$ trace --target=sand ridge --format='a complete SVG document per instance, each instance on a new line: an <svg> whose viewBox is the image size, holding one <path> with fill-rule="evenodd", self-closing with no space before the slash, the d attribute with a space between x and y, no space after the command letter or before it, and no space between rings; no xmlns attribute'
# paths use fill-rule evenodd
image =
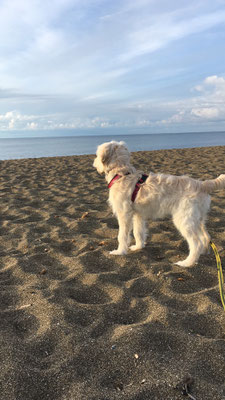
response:
<svg viewBox="0 0 225 400"><path fill-rule="evenodd" d="M104 177L98 175L92 166L94 155L79 156L1 161L0 166L0 337L0 368L1 394L5 400L38 400L42 399L63 400L111 400L115 399L144 400L151 399L164 400L184 398L179 384L188 373L194 380L191 386L191 394L198 400L222 400L225 396L225 315L220 301L215 258L212 252L201 257L197 266L185 269L172 264L186 256L188 248L169 220L150 222L148 243L144 250L123 256L110 256L108 252L116 247L118 229L116 220L107 204L108 191ZM132 161L136 167L145 171L184 174L203 179L214 178L224 172L225 147L167 150L132 153ZM223 265L225 265L225 190L213 193L212 205L207 224L210 235L218 247Z"/></svg>

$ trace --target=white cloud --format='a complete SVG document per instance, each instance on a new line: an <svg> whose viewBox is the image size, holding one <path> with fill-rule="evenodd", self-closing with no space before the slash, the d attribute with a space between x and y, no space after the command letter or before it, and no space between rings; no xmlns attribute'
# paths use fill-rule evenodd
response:
<svg viewBox="0 0 225 400"><path fill-rule="evenodd" d="M160 121L158 121L158 123L167 124L175 124L184 122L184 121L186 117L185 111L179 111L178 113L173 115L167 119Z"/></svg>
<svg viewBox="0 0 225 400"><path fill-rule="evenodd" d="M221 100L221 97L225 98L225 81L224 77L220 77L216 75L211 75L213 76L208 76L208 77L204 79L203 83L201 85L197 85L194 89L203 94L205 93L205 94L213 96L218 96L218 100Z"/></svg>
<svg viewBox="0 0 225 400"><path fill-rule="evenodd" d="M219 110L217 108L213 107L209 108L204 108L205 107L201 108L194 108L191 110L191 114L198 117L209 119L213 119L218 117L219 115Z"/></svg>
<svg viewBox="0 0 225 400"><path fill-rule="evenodd" d="M187 99L169 103L168 105L170 109L176 111L171 116L165 119L158 121L158 124L167 125L165 124L172 125L192 124L193 125L197 123L209 123L213 122L216 124L224 123L225 119L225 79L216 75L205 77L202 83L194 88L197 91L198 95Z"/></svg>
<svg viewBox="0 0 225 400"><path fill-rule="evenodd" d="M216 86L221 85L224 87L225 87L225 79L223 77L219 77L216 75L211 76L207 77L204 81L204 83L208 85L212 85Z"/></svg>
<svg viewBox="0 0 225 400"><path fill-rule="evenodd" d="M39 123L32 121L37 119L39 118L33 115L24 115L17 111L9 111L4 114L0 115L0 130L10 130L8 131L20 129L21 130L31 129L32 130L37 128Z"/></svg>
<svg viewBox="0 0 225 400"><path fill-rule="evenodd" d="M166 46L171 42L182 39L187 36L201 32L211 28L214 26L225 22L225 11L219 11L212 13L210 13L196 17L184 17L179 10L177 12L163 13L158 18L158 14L154 17L150 16L145 19L145 23L143 25L143 19L140 23L141 28L131 31L129 34L129 49L121 55L122 60L126 60L148 53L154 52Z"/></svg>
<svg viewBox="0 0 225 400"><path fill-rule="evenodd" d="M47 130L70 129L86 129L103 128L107 128L117 126L117 123L111 121L107 118L98 116L91 118L84 117L82 118L68 117L66 121L66 116L56 114L51 116L47 115L28 115L22 114L17 111L10 111L0 116L0 130L7 130L11 131L16 130L30 131L39 129L40 130Z"/></svg>
<svg viewBox="0 0 225 400"><path fill-rule="evenodd" d="M196 102L196 106L192 110L192 114L198 117L209 119L225 119L225 80L223 76L212 75L205 78L202 84L198 88L199 93L199 97L192 99Z"/></svg>
<svg viewBox="0 0 225 400"><path fill-rule="evenodd" d="M27 129L30 130L34 130L38 128L38 124L34 122L28 122L27 125Z"/></svg>

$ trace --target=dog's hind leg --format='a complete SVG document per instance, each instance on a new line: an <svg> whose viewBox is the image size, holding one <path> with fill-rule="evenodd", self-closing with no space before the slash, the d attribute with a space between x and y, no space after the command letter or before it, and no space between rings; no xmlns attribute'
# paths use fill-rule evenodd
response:
<svg viewBox="0 0 225 400"><path fill-rule="evenodd" d="M203 254L204 253L209 254L210 251L209 246L211 238L206 229L205 224L203 221L200 225L201 230L202 234L202 240L204 248Z"/></svg>
<svg viewBox="0 0 225 400"><path fill-rule="evenodd" d="M128 213L118 213L117 215L119 227L118 240L118 249L111 251L110 254L115 255L122 255L127 254L130 240L130 236L132 225L132 214Z"/></svg>
<svg viewBox="0 0 225 400"><path fill-rule="evenodd" d="M185 260L177 262L176 264L183 267L189 267L195 264L198 260L200 255L203 253L204 249L204 245L202 239L202 230L201 232L199 221L197 221L189 217L190 218L183 218L182 220L179 218L174 218L173 220L175 225L187 242L189 247L189 254L187 258Z"/></svg>
<svg viewBox="0 0 225 400"><path fill-rule="evenodd" d="M145 221L139 214L134 214L133 219L133 232L135 240L135 245L130 246L130 250L134 251L137 250L144 248L147 234L146 226Z"/></svg>

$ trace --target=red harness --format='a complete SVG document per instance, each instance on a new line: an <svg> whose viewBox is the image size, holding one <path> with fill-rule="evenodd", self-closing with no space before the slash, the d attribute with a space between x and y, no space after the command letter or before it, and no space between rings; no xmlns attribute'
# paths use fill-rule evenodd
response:
<svg viewBox="0 0 225 400"><path fill-rule="evenodd" d="M143 184L145 182L149 175L143 174L141 178L138 181L135 186L135 188L132 194L131 198L132 202L134 202L136 198L136 197L142 183ZM108 186L108 188L109 190L116 181L117 180L123 176L116 174L113 178L109 183Z"/></svg>

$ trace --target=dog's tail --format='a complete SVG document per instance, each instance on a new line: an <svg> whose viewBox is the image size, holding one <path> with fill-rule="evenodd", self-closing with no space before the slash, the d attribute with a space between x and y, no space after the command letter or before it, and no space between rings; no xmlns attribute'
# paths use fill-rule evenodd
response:
<svg viewBox="0 0 225 400"><path fill-rule="evenodd" d="M215 190L217 190L225 188L225 174L221 174L220 176L215 179L203 181L202 180L201 185L202 189L208 193L210 193L214 191Z"/></svg>

